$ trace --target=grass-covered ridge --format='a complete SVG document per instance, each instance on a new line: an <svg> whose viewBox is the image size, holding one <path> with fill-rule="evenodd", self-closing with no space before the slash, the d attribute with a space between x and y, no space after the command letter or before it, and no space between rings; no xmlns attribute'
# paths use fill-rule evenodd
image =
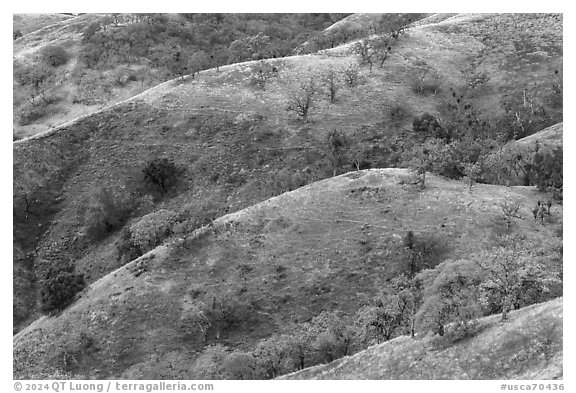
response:
<svg viewBox="0 0 576 393"><path fill-rule="evenodd" d="M389 342L375 346L349 357L340 359L332 363L315 367L282 377L286 379L405 379L409 380L422 379L525 379L563 379L563 299L559 298L550 302L534 305L512 313L510 322L503 324L495 317L488 317L480 322L479 331L475 336L446 346L436 337L424 336L414 340L407 337L400 337Z"/></svg>

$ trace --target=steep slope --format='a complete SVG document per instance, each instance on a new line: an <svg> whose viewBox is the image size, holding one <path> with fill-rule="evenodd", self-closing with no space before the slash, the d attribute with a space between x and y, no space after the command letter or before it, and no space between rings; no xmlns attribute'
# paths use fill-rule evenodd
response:
<svg viewBox="0 0 576 393"><path fill-rule="evenodd" d="M277 69L277 76L270 79L263 90L251 84L253 61L204 71L196 76L170 81L131 100L54 129L40 137L14 143L14 238L22 252L15 254L15 299L26 298L28 306L14 307L17 329L38 316L31 287L34 279L50 266L71 260L90 283L121 266L117 248L121 235L116 231L103 240L95 241L86 236L87 218L86 209L101 186L135 195L136 206L128 219L127 226L146 214L161 208L180 212L187 209L200 214L210 201L218 215L236 211L268 198L331 175L333 170L325 137L332 129L341 130L367 146L367 159L372 167L389 167L399 164L399 153L395 149L404 129L411 129L412 116L427 112L436 113L441 98L449 95L449 88L466 82L460 72L473 61L490 76L489 82L476 92L474 99L491 113L497 113L501 90L513 88L521 78L546 80L549 71L562 61L561 19L554 15L474 15L437 18L441 21L414 27L400 40L383 68L361 69L357 87L346 87L342 84L335 103L331 104L319 93L306 123L285 108L301 82L335 68L356 64L357 59L346 46L313 54L265 61ZM186 170L174 192L159 201L142 191L143 179L142 170L151 159L166 157ZM413 92L409 82L424 65L441 75L440 95L418 95ZM398 102L404 105L408 114L397 123L390 122L385 112ZM510 37L520 36L539 51L537 57L509 44ZM529 61L524 74L516 69L523 59ZM351 170L351 164L345 163L338 170ZM24 204L34 200L28 213ZM54 40L64 37L55 33Z"/></svg>
<svg viewBox="0 0 576 393"><path fill-rule="evenodd" d="M412 340L408 337L400 337L390 341L326 365L318 366L285 376L279 379L405 379L409 380L424 379L521 379L563 379L563 297L544 303L535 305L513 312L510 321L502 324L496 316L485 318L479 322L479 334L446 347L439 339L428 336Z"/></svg>
<svg viewBox="0 0 576 393"><path fill-rule="evenodd" d="M389 279L408 270L402 238L408 230L414 231L416 240L427 243L433 251L425 262L429 268L447 258L462 258L491 247L490 238L501 212L499 205L506 199L519 200L521 209L513 228L535 244L553 239L555 229L561 226L562 206L554 206L552 216L555 222L541 226L530 219L530 209L541 195L533 188L478 185L471 195L465 183L430 176L425 191L411 184L411 174L403 169L375 169L349 173L308 185L216 220L213 225L182 237L174 237L163 245L92 283L74 304L60 314L41 318L14 336L14 378L41 378L64 374L78 378L145 378L175 376L171 370L178 370L178 377L195 378L189 365L205 345L222 342L233 348L250 349L258 340L283 330L288 324L308 320L323 310L337 310L353 313ZM199 326L198 309L209 303L230 305L233 318L206 331Z"/></svg>
<svg viewBox="0 0 576 393"><path fill-rule="evenodd" d="M13 51L14 84L13 105L14 139L26 137L133 96L184 71L190 72L244 60L285 56L307 36L323 29L346 14L137 14L85 14L46 26L15 41Z"/></svg>
<svg viewBox="0 0 576 393"><path fill-rule="evenodd" d="M563 144L563 123L560 123L553 126L547 128L541 131L516 141L516 144L520 145L524 147L528 147L536 144L537 143L543 148L548 148L561 147Z"/></svg>
<svg viewBox="0 0 576 393"><path fill-rule="evenodd" d="M72 15L53 13L48 14L44 13L42 14L13 14L13 31L20 31L24 35L35 31L47 26L72 18Z"/></svg>
<svg viewBox="0 0 576 393"><path fill-rule="evenodd" d="M532 185L531 180L534 176L531 175L531 171L534 166L536 155L553 155L558 153L557 148L560 152L560 156L562 156L563 141L563 123L559 123L521 139L515 141L511 141L499 148L486 158L485 162L486 172L484 176L486 181L495 184L522 185ZM559 165L562 166L560 161Z"/></svg>
<svg viewBox="0 0 576 393"><path fill-rule="evenodd" d="M79 53L83 46L81 42L84 29L91 24L101 22L107 14L84 14L45 26L26 35L14 41L13 50L13 67L15 75L25 71L27 67L40 65L42 61L38 58L44 49L50 46L58 46L64 48L69 58L65 65L52 69L53 75L44 84L45 94L52 103L47 106L46 114L37 119L28 120L23 122L20 118L30 107L30 88L18 84L18 78L14 77L14 108L13 112L14 134L17 139L33 135L76 118L93 112L104 107L124 100L147 89L151 86L145 81L131 81L125 84L106 87L106 95L102 91L103 85L108 85L115 70L100 71L100 75L95 82L89 85L76 86L76 82L82 79L86 71L80 72L76 70L79 61ZM77 99L82 89L89 90L94 97L90 100L81 100ZM137 65L131 68L138 70L142 68Z"/></svg>

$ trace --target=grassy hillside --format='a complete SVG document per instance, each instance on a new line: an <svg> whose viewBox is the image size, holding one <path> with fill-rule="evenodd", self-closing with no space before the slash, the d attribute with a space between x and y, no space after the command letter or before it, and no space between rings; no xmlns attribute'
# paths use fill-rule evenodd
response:
<svg viewBox="0 0 576 393"><path fill-rule="evenodd" d="M468 65L473 49L479 62L485 58L480 38L497 24L499 38L516 32L523 24L541 20L530 16L497 16L462 18L414 28L402 39L384 68L361 69L357 87L342 86L333 105L321 95L316 98L306 123L285 109L294 89L309 76L337 67L344 68L357 61L346 46L314 55L299 56L267 61L279 71L261 90L251 84L251 63L241 63L201 72L194 78L177 79L158 86L129 101L50 131L43 137L14 143L14 235L24 251L16 265L41 270L60 260L72 260L90 282L119 266L114 256L118 234L96 243L86 237L86 205L100 186L135 194L137 207L131 214L132 220L159 208L180 211L185 207L199 213L205 201L210 200L219 214L240 209L280 193L328 176L332 173L325 136L333 129L341 130L365 146L365 159L374 167L398 166L403 131L411 126L412 117L425 112L435 113L440 97L450 96L449 88L464 83L459 72ZM176 190L161 201L150 199L142 189L142 169L155 157L167 157L186 170ZM475 100L497 112L499 92L516 84L519 73L507 67L488 67L492 81L476 93ZM439 95L418 95L411 90L410 82L423 61L443 76ZM529 29L533 42L549 54L534 61L533 66L541 71L561 60L557 45L546 44L552 35L541 36L540 29ZM399 119L391 121L387 113L398 102L407 112ZM491 51L489 64L519 55L510 48L498 57ZM25 198L36 200L26 218L22 208ZM554 22L554 17L542 17L544 22ZM554 34L556 25L550 23L549 31ZM108 249L106 258L101 253L102 249ZM67 34L54 34L62 40ZM25 314L29 307L16 312ZM98 16L86 15L80 18L94 18ZM344 162L344 170L352 169Z"/></svg>
<svg viewBox="0 0 576 393"><path fill-rule="evenodd" d="M484 81L465 97L487 119L498 118L490 132L514 127L501 104L503 97L523 97L523 84L557 85L555 71L562 62L561 18L554 15L444 15L427 16L398 40L383 67L359 67L358 78L350 87L341 80L343 71L359 63L351 43L309 55L232 64L171 80L120 103L13 143L14 287L15 374L22 377L60 375L91 378L118 377L159 377L170 375L171 364L178 364L179 376L192 377L189 365L208 344L222 343L231 348L247 350L289 324L307 321L325 309L353 313L371 299L387 280L408 270L402 240L409 230L431 250L425 264L430 268L448 258L458 259L491 248L491 232L501 224L504 200L517 201L521 209L512 227L537 246L557 242L562 232L562 203L555 201L544 225L537 224L531 216L536 202L549 197L534 187L508 187L477 183L470 194L467 183L430 175L422 192L407 169L392 168L411 165L404 154L421 141L413 128L413 118L427 112L441 117L446 103L478 76ZM75 303L58 315L41 316L39 280L52 268L72 264L88 285ZM140 258L130 251L134 228L146 215L166 211L173 221L170 231L152 245L165 244ZM325 87L318 83L307 121L286 109L305 83L321 81L330 70L337 70L339 91L331 104ZM233 305L232 320L202 335L194 318L199 305L215 304L214 299ZM163 194L146 182L144 171L153 160L166 158L178 168L173 187ZM336 162L326 137L336 129L355 142L342 160ZM74 41L74 26L46 27L48 39ZM423 93L414 87L420 76L435 75L436 89ZM545 127L559 122L561 107L529 124ZM254 83L257 66L275 70L262 87ZM97 221L110 213L122 213L110 223ZM357 166L364 168L390 168L358 171L332 178ZM196 232L200 226L220 217L212 227ZM25 60L30 47L14 48Z"/></svg>
<svg viewBox="0 0 576 393"><path fill-rule="evenodd" d="M558 171L562 167L563 127L563 122L555 125L518 140L508 142L496 150L486 158L485 165L491 168L485 172L485 180L494 184L519 185L532 185L537 184L531 171L537 161L537 157L548 157L555 156L560 158ZM558 180L561 185L561 181L562 175L561 172Z"/></svg>
<svg viewBox="0 0 576 393"><path fill-rule="evenodd" d="M554 229L561 225L561 205L552 210L556 224L541 226L532 221L529 210L540 195L532 188L479 185L470 195L465 184L432 176L424 192L409 183L409 172L397 169L380 169L354 172L312 184L218 219L213 226L181 238L177 236L158 248L91 284L73 305L60 314L40 319L14 336L15 374L19 378L68 372L79 378L149 377L153 375L169 375L170 371L150 362L155 358L167 367L170 363L188 377L193 377L190 362L206 344L222 343L233 348L249 349L259 340L284 329L289 324L308 320L324 310L336 310L353 313L382 287L388 279L406 271L408 267L403 253L402 236L412 229L417 240L435 245L436 253L427 262L432 265L448 258L458 259L490 247L490 234L500 213L499 204L507 198L519 200L522 207L516 230L529 238L531 242L545 242L554 237ZM233 299L238 315L234 323L210 332L205 341L194 323L195 307L215 299ZM75 357L74 362L67 358L67 353Z"/></svg>
<svg viewBox="0 0 576 393"><path fill-rule="evenodd" d="M466 339L446 347L437 337L420 337L415 340L405 337L400 337L351 356L326 365L318 366L282 377L281 379L402 379L410 380L423 379L518 379L522 380L539 379L563 379L563 298L532 306L514 312L509 323L503 324L495 317L484 318L479 324L478 332L474 337Z"/></svg>
<svg viewBox="0 0 576 393"><path fill-rule="evenodd" d="M48 25L14 41L14 108L13 118L15 139L23 138L116 103L180 74L179 70L187 67L188 73L221 65L254 58L283 57L311 34L321 30L345 15L335 14L85 14ZM57 48L67 56L61 61L46 60L44 54L51 49ZM183 55L181 66L175 66L175 57ZM22 15L18 20L31 18Z"/></svg>
<svg viewBox="0 0 576 393"><path fill-rule="evenodd" d="M43 27L55 24L56 23L70 19L74 16L69 15L54 13L50 14L13 14L13 31L20 31L24 35L43 28Z"/></svg>

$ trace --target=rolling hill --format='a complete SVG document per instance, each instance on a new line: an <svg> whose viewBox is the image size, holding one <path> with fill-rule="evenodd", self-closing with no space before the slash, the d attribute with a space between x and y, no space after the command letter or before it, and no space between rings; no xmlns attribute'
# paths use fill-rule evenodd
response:
<svg viewBox="0 0 576 393"><path fill-rule="evenodd" d="M506 324L501 324L496 317L489 317L482 320L479 327L480 333L473 338L464 340L448 347L442 345L437 338L427 337L412 340L408 337L401 337L326 365L317 366L292 374L281 377L281 379L402 379L406 380L429 379L493 379L546 380L563 378L563 299L559 298L550 302L534 305L514 312L511 321Z"/></svg>
<svg viewBox="0 0 576 393"><path fill-rule="evenodd" d="M231 64L174 79L139 93L126 90L100 110L86 108L58 121L70 121L52 128L41 124L13 144L14 258L14 376L18 378L195 378L190 365L208 345L222 344L232 349L249 350L284 327L310 320L324 309L352 314L392 278L407 271L402 239L409 230L432 250L425 267L432 267L446 259L457 259L489 249L505 201L519 202L520 210L513 227L536 245L557 242L562 228L562 203L555 202L544 226L531 218L535 204L548 196L531 187L476 184L470 193L466 182L428 174L426 188L420 191L413 177L402 158L403 143L411 138L413 118L426 113L440 115L443 103L476 75L486 80L468 98L479 111L495 117L507 115L500 104L503 97L521 95L517 87L531 83L552 84L562 63L562 17L557 15L436 14L423 17L398 40L383 67L359 68L357 81L350 86L341 81L336 100L331 104L319 83L307 121L286 108L305 82L321 80L332 69L340 73L357 65L352 43L306 55ZM42 315L38 283L50 268L71 263L88 285L62 313ZM147 215L166 210L178 219L168 238L140 256L125 256L126 234ZM362 147L364 170L350 172L355 166L351 159L335 166L326 137L336 129ZM147 185L144 170L153 160L164 158L175 164L178 176L169 192L158 194ZM233 320L202 335L196 320L199 305L214 304L214 300L233 305ZM108 202L123 212L119 223L98 237L90 233L94 212L103 212ZM50 41L73 43L81 31L68 22L99 17L86 15L43 28ZM439 84L433 93L419 94L413 87L415 76L434 73ZM542 123L543 135L563 133L558 109ZM33 47L33 33L15 41L15 56L25 59ZM263 65L276 69L262 88L254 84L254 68ZM405 112L392 120L390 110L400 105ZM498 330L487 322L487 331Z"/></svg>
<svg viewBox="0 0 576 393"><path fill-rule="evenodd" d="M161 369L157 362L175 368L191 379L189 363L204 345L220 342L235 348L249 348L260 339L279 331L288 324L307 320L323 310L353 312L391 278L408 270L402 252L402 236L409 230L413 230L417 239L436 245L436 252L430 261L430 267L442 260L463 258L490 247L490 234L500 213L500 203L507 199L519 200L522 207L516 230L529 238L531 242L547 242L555 237L555 228L561 227L562 206L553 208L554 224L541 226L532 220L530 210L540 196L532 187L510 187L478 185L470 195L465 183L432 177L425 191L409 183L409 171L399 169L377 169L349 173L311 184L218 219L212 225L181 238L175 237L149 253L92 283L74 304L60 314L41 318L14 336L15 375L22 378L70 373L76 378L115 378L135 376L146 379L152 375L169 375L170 371ZM209 335L205 342L194 324L195 306L215 298L235 299L243 314L235 323ZM69 353L75 357L73 364L65 355Z"/></svg>

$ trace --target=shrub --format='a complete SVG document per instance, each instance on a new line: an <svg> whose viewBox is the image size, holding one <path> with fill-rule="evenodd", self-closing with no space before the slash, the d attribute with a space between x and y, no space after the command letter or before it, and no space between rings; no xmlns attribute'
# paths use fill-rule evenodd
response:
<svg viewBox="0 0 576 393"><path fill-rule="evenodd" d="M442 138L444 133L441 126L436 117L428 113L425 113L418 117L414 117L412 124L412 128L415 133L444 139L446 138Z"/></svg>
<svg viewBox="0 0 576 393"><path fill-rule="evenodd" d="M227 377L234 380L248 380L255 379L256 375L256 360L252 354L239 351L235 351L226 356L222 366Z"/></svg>
<svg viewBox="0 0 576 393"><path fill-rule="evenodd" d="M421 328L432 329L436 333L443 337L448 324L451 324L451 329L464 328L482 315L479 300L478 287L480 278L477 270L472 262L461 260L463 261L446 261L432 270L426 270L417 275L417 280L422 281L424 285L423 303L418 312L416 318Z"/></svg>
<svg viewBox="0 0 576 393"><path fill-rule="evenodd" d="M102 187L95 191L89 202L85 215L85 222L87 230L87 234L94 239L100 239L120 228L128 218L133 208L133 203L131 197L125 193L120 192L114 193L110 188Z"/></svg>
<svg viewBox="0 0 576 393"><path fill-rule="evenodd" d="M44 63L53 67L58 67L67 63L69 59L69 56L65 49L61 46L50 45L44 48L41 52L41 58Z"/></svg>
<svg viewBox="0 0 576 393"><path fill-rule="evenodd" d="M168 210L162 209L144 216L137 222L130 227L130 231L132 239L135 245L139 247L142 252L146 252L154 248L162 242L166 238L172 234L172 229L177 220L178 216L177 213Z"/></svg>
<svg viewBox="0 0 576 393"><path fill-rule="evenodd" d="M229 353L227 348L220 344L217 344L205 347L203 351L195 361L192 369L195 379L222 379L225 375L224 362Z"/></svg>
<svg viewBox="0 0 576 393"><path fill-rule="evenodd" d="M226 208L226 205L212 200L205 200L186 205L180 213L179 220L180 222L174 228L174 233L185 235L190 233L194 230L206 225L207 225L219 216L223 214Z"/></svg>
<svg viewBox="0 0 576 393"><path fill-rule="evenodd" d="M563 149L559 147L550 152L538 152L534 155L532 169L531 173L532 177L532 182L537 186L540 191L546 191L550 189L555 190L561 189L563 186Z"/></svg>
<svg viewBox="0 0 576 393"><path fill-rule="evenodd" d="M117 246L118 256L118 262L123 265L143 255L142 251L138 245L134 243L130 230L130 229L125 227L121 232L121 238Z"/></svg>
<svg viewBox="0 0 576 393"><path fill-rule="evenodd" d="M327 134L326 139L326 143L329 157L332 164L333 170L333 176L336 176L337 170L341 167L352 144L352 142L346 135L343 131L337 130L332 130Z"/></svg>
<svg viewBox="0 0 576 393"><path fill-rule="evenodd" d="M23 36L22 32L18 29L13 31L13 40L15 40Z"/></svg>
<svg viewBox="0 0 576 393"><path fill-rule="evenodd" d="M137 80L137 75L135 71L126 66L119 66L115 71L113 76L114 82L117 86L123 86L130 82Z"/></svg>
<svg viewBox="0 0 576 393"><path fill-rule="evenodd" d="M78 70L77 79L77 88L72 99L73 103L79 103L89 105L101 104L105 102L107 98L106 98L111 92L112 87L109 80L106 79L101 72L90 70Z"/></svg>
<svg viewBox="0 0 576 393"><path fill-rule="evenodd" d="M42 278L40 282L41 293L42 309L44 312L61 311L72 302L76 294L82 290L85 286L84 277L80 274L74 273L74 266L70 265L64 265L66 266L51 267L48 271Z"/></svg>
<svg viewBox="0 0 576 393"><path fill-rule="evenodd" d="M410 111L406 103L399 101L401 102L396 102L387 108L387 116L391 123L397 126L405 119L410 115Z"/></svg>
<svg viewBox="0 0 576 393"><path fill-rule="evenodd" d="M440 92L441 80L440 76L435 72L428 70L424 70L419 76L415 76L410 82L410 85L413 92L419 95L426 96L424 95L436 94Z"/></svg>
<svg viewBox="0 0 576 393"><path fill-rule="evenodd" d="M182 174L183 170L177 167L173 161L166 158L162 158L160 159L156 159L148 163L143 171L144 175L144 182L146 183L162 195L167 194L171 188L177 184L180 175Z"/></svg>
<svg viewBox="0 0 576 393"><path fill-rule="evenodd" d="M18 125L27 125L33 123L38 120L44 117L49 113L49 109L47 105L41 101L37 101L33 103L29 103L22 107L18 116Z"/></svg>

